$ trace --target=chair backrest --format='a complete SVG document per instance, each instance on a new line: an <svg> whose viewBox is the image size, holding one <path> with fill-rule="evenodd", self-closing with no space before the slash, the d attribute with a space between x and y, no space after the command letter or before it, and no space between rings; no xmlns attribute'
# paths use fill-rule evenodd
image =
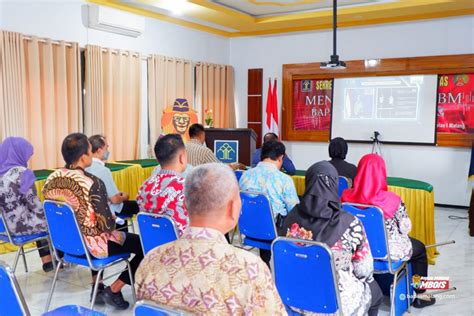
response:
<svg viewBox="0 0 474 316"><path fill-rule="evenodd" d="M235 170L235 174L238 182L240 181L240 179L242 176L244 172L244 170Z"/></svg>
<svg viewBox="0 0 474 316"><path fill-rule="evenodd" d="M390 258L387 254L389 253L389 249L387 235L385 227L385 223L382 210L378 207L369 205L350 203L343 203L342 206L345 211L353 215L361 220L365 230L372 254L374 259L384 259Z"/></svg>
<svg viewBox="0 0 474 316"><path fill-rule="evenodd" d="M351 181L347 178L343 176L339 176L339 182L338 193L339 197L341 197L344 190L349 189L351 186Z"/></svg>
<svg viewBox="0 0 474 316"><path fill-rule="evenodd" d="M68 254L76 256L89 256L89 252L85 247L83 237L76 219L74 211L67 203L49 200L45 200L44 205L44 209L50 235L51 241L56 251L60 250Z"/></svg>
<svg viewBox="0 0 474 316"><path fill-rule="evenodd" d="M178 239L178 234L175 225L174 221L167 215L160 215L152 213L140 212L137 216L137 220L140 233L140 237L143 250L145 255L151 250L156 247Z"/></svg>
<svg viewBox="0 0 474 316"><path fill-rule="evenodd" d="M7 232L6 227L4 221L3 214L3 212L0 208L0 234L8 235L8 230Z"/></svg>
<svg viewBox="0 0 474 316"><path fill-rule="evenodd" d="M266 194L260 192L242 191L241 190L240 195L242 202L241 212L238 223L240 232L247 237L263 240L274 240L277 236L273 212L271 206L270 202Z"/></svg>
<svg viewBox="0 0 474 316"><path fill-rule="evenodd" d="M337 280L337 276L331 251L327 245L319 242L288 238L279 237L272 244L272 258L274 266L274 279L277 289L284 304L290 306L307 311L318 313L337 313L340 307L340 299Z"/></svg>
<svg viewBox="0 0 474 316"><path fill-rule="evenodd" d="M17 282L16 278L13 273L9 266L2 262L0 262L0 288L1 298L2 304L0 304L0 316L10 316L31 315L26 304L20 288Z"/></svg>
<svg viewBox="0 0 474 316"><path fill-rule="evenodd" d="M141 300L135 304L134 311L134 316L170 316L187 315L187 313L174 308L167 307L156 304L156 303L144 300Z"/></svg>

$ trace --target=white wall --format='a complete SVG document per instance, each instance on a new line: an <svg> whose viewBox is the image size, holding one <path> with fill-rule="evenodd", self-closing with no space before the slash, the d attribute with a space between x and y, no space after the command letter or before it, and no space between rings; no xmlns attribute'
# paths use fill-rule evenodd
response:
<svg viewBox="0 0 474 316"><path fill-rule="evenodd" d="M0 0L0 29L59 40L79 42L82 47L89 43L104 47L130 50L147 54L152 53L200 61L225 64L229 64L229 39L222 37L150 18L146 18L146 29L144 34L137 38L124 36L86 28L82 22L82 7L87 2L74 0L64 1L37 1Z"/></svg>
<svg viewBox="0 0 474 316"><path fill-rule="evenodd" d="M404 57L474 53L474 16L455 18L342 29L338 33L338 53L343 60ZM264 88L264 106L266 98L267 77L278 77L278 100L281 101L282 64L328 61L332 48L332 35L330 31L304 33L275 36L266 36L231 39L230 46L230 63L235 67L236 99L239 127L245 127L247 120L247 69L252 68L263 68ZM416 179L428 182L434 185L436 203L468 206L471 188L466 181L471 150L436 147L384 145L383 154L386 160L389 175ZM315 162L328 158L326 143L296 142L286 142L288 153L294 161L298 169L305 169ZM357 163L361 156L371 150L371 145L350 144L348 160Z"/></svg>

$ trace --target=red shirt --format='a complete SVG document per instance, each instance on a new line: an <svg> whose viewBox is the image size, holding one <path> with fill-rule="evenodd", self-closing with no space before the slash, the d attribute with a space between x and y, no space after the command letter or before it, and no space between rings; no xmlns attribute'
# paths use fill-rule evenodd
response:
<svg viewBox="0 0 474 316"><path fill-rule="evenodd" d="M179 175L175 172L170 170L160 170L158 174L152 176L145 181L140 188L136 199L140 209L140 211L154 213L163 215L167 215L174 219L178 232L180 236L188 225L188 214L184 202L184 196L183 192L184 186L184 178Z"/></svg>

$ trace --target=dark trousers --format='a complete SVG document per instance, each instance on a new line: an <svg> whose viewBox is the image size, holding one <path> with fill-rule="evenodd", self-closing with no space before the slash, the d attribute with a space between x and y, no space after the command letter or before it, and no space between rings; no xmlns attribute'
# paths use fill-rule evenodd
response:
<svg viewBox="0 0 474 316"><path fill-rule="evenodd" d="M269 250L263 249L259 249L260 254L260 258L265 262L270 269L271 269L270 265L271 255L271 251Z"/></svg>
<svg viewBox="0 0 474 316"><path fill-rule="evenodd" d="M130 233L126 233L126 237L125 241L123 245L118 244L112 241L108 241L108 252L109 256L114 255L126 253L131 253L136 254L130 262L133 277L137 269L144 256L141 245L139 235ZM128 271L123 271L120 275L118 279L131 286L131 282ZM94 276L99 272L95 271L91 271L93 276Z"/></svg>
<svg viewBox="0 0 474 316"><path fill-rule="evenodd" d="M371 292L371 296L372 296L370 308L369 307L368 314L370 316L374 316L378 315L378 310L383 300L383 294L378 284L375 280L371 280L373 281L369 283L369 287Z"/></svg>
<svg viewBox="0 0 474 316"><path fill-rule="evenodd" d="M44 257L50 255L50 253L48 243L47 241L43 239L43 240L36 241L36 246L38 249L39 255L40 257Z"/></svg>
<svg viewBox="0 0 474 316"><path fill-rule="evenodd" d="M120 216L131 217L139 212L139 207L136 201L132 200L128 200L123 202L123 206L121 211L119 214ZM124 225L116 224L116 229L120 229L122 231L128 232L128 223L129 222L125 221Z"/></svg>
<svg viewBox="0 0 474 316"><path fill-rule="evenodd" d="M413 253L411 258L409 262L412 268L412 275L418 275L424 277L428 276L428 262L425 245L420 241L416 239L409 237L412 244ZM414 290L418 293L426 292L424 290Z"/></svg>

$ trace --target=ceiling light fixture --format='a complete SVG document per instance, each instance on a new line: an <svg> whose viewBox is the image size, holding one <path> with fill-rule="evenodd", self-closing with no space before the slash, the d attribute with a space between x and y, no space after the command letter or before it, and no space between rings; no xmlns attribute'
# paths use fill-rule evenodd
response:
<svg viewBox="0 0 474 316"><path fill-rule="evenodd" d="M163 6L165 9L172 12L172 14L177 15L182 15L185 9L187 2L187 0L168 0L167 2L166 0L166 5Z"/></svg>
<svg viewBox="0 0 474 316"><path fill-rule="evenodd" d="M333 53L330 57L330 61L328 62L323 62L320 64L320 68L323 69L345 69L346 65L344 61L340 61L336 51L337 37L337 0L333 0Z"/></svg>

